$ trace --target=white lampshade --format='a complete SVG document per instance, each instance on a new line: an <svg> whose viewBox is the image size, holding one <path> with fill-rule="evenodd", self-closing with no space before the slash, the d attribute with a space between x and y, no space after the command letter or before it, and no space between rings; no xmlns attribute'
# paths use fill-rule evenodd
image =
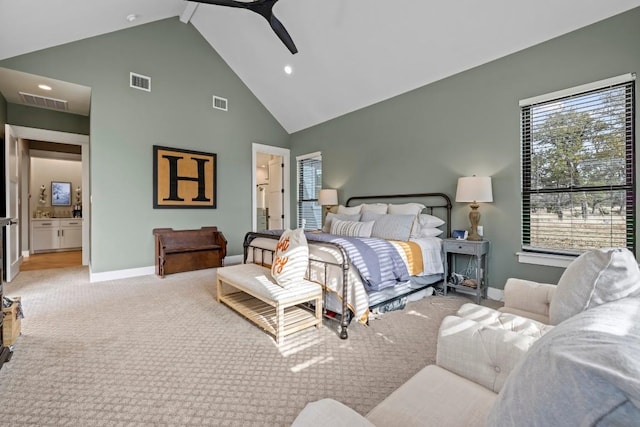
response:
<svg viewBox="0 0 640 427"><path fill-rule="evenodd" d="M458 202L493 202L491 177L480 177L473 176L469 177L460 177L458 180L455 201Z"/></svg>
<svg viewBox="0 0 640 427"><path fill-rule="evenodd" d="M323 206L332 205L338 205L338 197L336 189L320 189L318 197L318 204Z"/></svg>

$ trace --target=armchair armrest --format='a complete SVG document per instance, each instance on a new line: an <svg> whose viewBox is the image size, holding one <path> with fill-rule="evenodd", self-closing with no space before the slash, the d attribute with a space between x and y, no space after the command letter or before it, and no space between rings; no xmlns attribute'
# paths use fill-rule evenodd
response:
<svg viewBox="0 0 640 427"><path fill-rule="evenodd" d="M322 425L336 427L376 427L370 421L352 409L341 403L332 399L322 399L307 404L293 422L292 427L314 427Z"/></svg>
<svg viewBox="0 0 640 427"><path fill-rule="evenodd" d="M521 358L535 342L536 338L510 331L487 326L470 319L453 316L447 316L443 321L439 331L436 358L436 364L445 369L470 380L498 393L502 387L508 375Z"/></svg>
<svg viewBox="0 0 640 427"><path fill-rule="evenodd" d="M557 287L554 285L519 279L509 278L505 284L504 293L504 306L499 309L501 311L522 316L548 324L550 324L549 317L549 306Z"/></svg>

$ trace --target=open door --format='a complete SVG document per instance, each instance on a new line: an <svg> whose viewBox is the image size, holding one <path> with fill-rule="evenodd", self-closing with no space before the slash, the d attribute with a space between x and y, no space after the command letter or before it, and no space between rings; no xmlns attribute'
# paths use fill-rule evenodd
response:
<svg viewBox="0 0 640 427"><path fill-rule="evenodd" d="M9 225L5 228L6 232L5 239L5 250L4 254L6 281L9 282L18 274L21 260L19 234L20 236L19 211L20 206L19 193L18 141L10 125L5 125L5 197L5 213L6 217L11 219Z"/></svg>
<svg viewBox="0 0 640 427"><path fill-rule="evenodd" d="M253 143L252 152L252 230L277 229L290 228L290 202L289 198L290 178L289 166L290 162L290 149ZM262 179L258 183L257 174L258 158L266 155L272 159L267 165L269 169L268 180L269 185L265 186ZM269 218L258 226L258 212L267 211ZM257 199L264 194L265 199L262 201Z"/></svg>
<svg viewBox="0 0 640 427"><path fill-rule="evenodd" d="M267 218L269 230L280 229L284 229L284 208L283 204L284 200L284 194L283 181L282 177L284 165L282 157L277 157L277 158L270 160L268 164L270 181L269 182L267 198L268 212L268 216Z"/></svg>

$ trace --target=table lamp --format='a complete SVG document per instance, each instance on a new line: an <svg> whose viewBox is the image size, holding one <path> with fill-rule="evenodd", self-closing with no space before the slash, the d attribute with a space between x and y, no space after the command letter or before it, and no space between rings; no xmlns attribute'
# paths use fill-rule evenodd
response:
<svg viewBox="0 0 640 427"><path fill-rule="evenodd" d="M478 233L478 225L480 217L478 202L493 202L491 177L482 177L473 176L469 177L460 177L458 180L455 202L463 202L470 203L471 210L469 214L469 218L471 225L471 231L468 236L468 240L477 241L483 240Z"/></svg>
<svg viewBox="0 0 640 427"><path fill-rule="evenodd" d="M338 197L336 189L320 189L318 197L318 204L325 207L325 215L330 210L332 206L338 205Z"/></svg>

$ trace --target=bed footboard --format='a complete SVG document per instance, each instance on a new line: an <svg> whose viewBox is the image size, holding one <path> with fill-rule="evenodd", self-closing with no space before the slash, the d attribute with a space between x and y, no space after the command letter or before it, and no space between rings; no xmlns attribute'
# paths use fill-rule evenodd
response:
<svg viewBox="0 0 640 427"><path fill-rule="evenodd" d="M341 270L342 290L342 312L337 320L335 317L326 316L326 308L322 307L326 318L339 321L338 330L340 339L348 339L348 326L352 317L348 305L348 288L347 284L348 276L349 263L347 255L344 249L338 244L330 242L321 241L317 241L307 235L307 240L317 245L331 246L340 252L340 259L335 261L329 261L310 256L309 263L318 264L323 266L324 273L320 275L322 281L313 280L322 285L324 292L327 288L325 281L328 276L328 268L331 266L337 267ZM244 250L243 263L251 262L265 266L270 266L274 257L275 249L264 248L251 245L252 241L257 238L266 238L278 241L280 236L276 234L250 232L245 235L243 246ZM248 260L251 253L251 261Z"/></svg>

